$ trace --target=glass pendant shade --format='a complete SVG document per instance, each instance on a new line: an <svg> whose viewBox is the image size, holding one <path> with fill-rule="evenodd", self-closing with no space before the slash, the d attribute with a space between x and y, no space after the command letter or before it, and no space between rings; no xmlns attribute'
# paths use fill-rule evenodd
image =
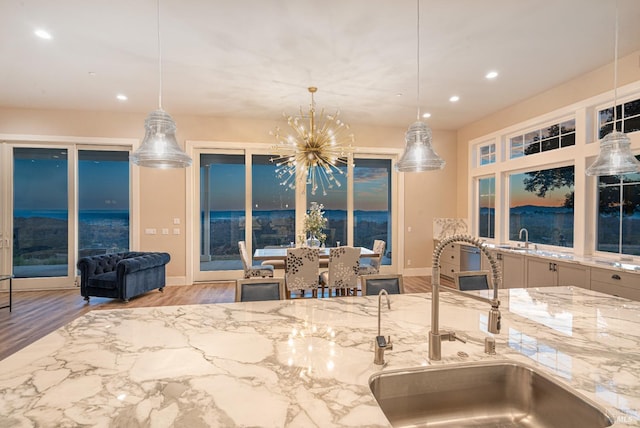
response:
<svg viewBox="0 0 640 428"><path fill-rule="evenodd" d="M403 154L400 160L395 166L395 170L399 172L419 172L443 169L446 163L434 150L432 146L432 134L431 130L426 123L419 121L411 125L405 135L406 146Z"/></svg>
<svg viewBox="0 0 640 428"><path fill-rule="evenodd" d="M145 122L145 135L141 145L132 156L131 160L134 164L145 167L160 168L184 168L192 165L192 159L185 153L181 149L176 139L175 133L177 128L175 123L171 116L162 109L158 109L150 113Z"/></svg>
<svg viewBox="0 0 640 428"><path fill-rule="evenodd" d="M616 175L640 172L640 163L633 155L630 148L630 140L626 134L618 131L613 131L605 136L600 144L600 153L594 162L586 171L586 175L591 176L601 176Z"/></svg>

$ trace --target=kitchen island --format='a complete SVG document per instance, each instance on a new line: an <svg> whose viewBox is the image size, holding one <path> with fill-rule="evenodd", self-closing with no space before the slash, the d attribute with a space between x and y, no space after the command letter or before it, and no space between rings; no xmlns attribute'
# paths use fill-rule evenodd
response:
<svg viewBox="0 0 640 428"><path fill-rule="evenodd" d="M386 367L374 366L373 340L377 333L378 297L355 297L107 310L94 310L0 362L0 427L63 426L133 427L280 426L301 427L360 426L390 426L367 386L369 377L380 370L484 360L513 360L536 367L605 408L615 420L615 426L640 426L640 303L572 287L501 290L502 332L495 336L497 355L484 354L488 305L444 290L440 294L440 328L454 330L468 343L448 342L442 344L442 361L428 362L427 336L430 326L431 294L390 295L391 311L382 306L382 335L390 335L395 348L385 353Z"/></svg>

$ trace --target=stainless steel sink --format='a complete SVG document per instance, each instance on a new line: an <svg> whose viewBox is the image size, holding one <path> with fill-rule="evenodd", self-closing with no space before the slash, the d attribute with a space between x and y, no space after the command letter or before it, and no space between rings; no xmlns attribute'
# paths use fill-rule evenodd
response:
<svg viewBox="0 0 640 428"><path fill-rule="evenodd" d="M386 371L375 374L369 380L370 388L386 417L394 427L556 427L569 428L607 427L613 424L613 418L597 404L564 386L549 376L530 366L510 361L487 362L421 367L413 369Z"/></svg>

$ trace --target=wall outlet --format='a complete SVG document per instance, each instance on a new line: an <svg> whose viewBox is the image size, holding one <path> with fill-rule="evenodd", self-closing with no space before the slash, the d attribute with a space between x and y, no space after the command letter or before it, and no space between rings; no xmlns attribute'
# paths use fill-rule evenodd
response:
<svg viewBox="0 0 640 428"><path fill-rule="evenodd" d="M173 228L173 234L176 235L180 235L181 232L180 228Z"/></svg>
<svg viewBox="0 0 640 428"><path fill-rule="evenodd" d="M145 234L150 235L155 235L157 232L155 228L146 228L145 230Z"/></svg>
<svg viewBox="0 0 640 428"><path fill-rule="evenodd" d="M162 230L162 234L164 235L168 235L169 233L169 229L167 228L163 228Z"/></svg>
<svg viewBox="0 0 640 428"><path fill-rule="evenodd" d="M407 266L410 266L412 261L410 260L412 259L407 259Z"/></svg>
<svg viewBox="0 0 640 428"><path fill-rule="evenodd" d="M174 218L173 220L173 224L176 225L180 225L181 223L180 218Z"/></svg>

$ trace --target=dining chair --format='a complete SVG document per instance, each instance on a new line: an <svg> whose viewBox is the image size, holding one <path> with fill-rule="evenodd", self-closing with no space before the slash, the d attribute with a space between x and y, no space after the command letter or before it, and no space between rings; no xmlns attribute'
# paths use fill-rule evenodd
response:
<svg viewBox="0 0 640 428"><path fill-rule="evenodd" d="M282 300L286 299L285 292L284 278L247 278L236 280L236 288L235 301L238 302L260 301L271 300Z"/></svg>
<svg viewBox="0 0 640 428"><path fill-rule="evenodd" d="M382 289L386 290L388 294L404 294L403 277L399 274L372 274L370 275L361 276L362 291L362 295L378 295Z"/></svg>
<svg viewBox="0 0 640 428"><path fill-rule="evenodd" d="M261 277L273 277L274 271L274 265L253 265L251 259L248 255L245 242L239 240L238 245L242 263L243 264L244 278Z"/></svg>
<svg viewBox="0 0 640 428"><path fill-rule="evenodd" d="M386 246L386 242L383 240L374 240L373 249L372 247L373 252L377 254L377 256L369 258L369 262L361 263L359 271L359 275L367 275L378 274L380 270L381 261L385 251Z"/></svg>
<svg viewBox="0 0 640 428"><path fill-rule="evenodd" d="M480 290L485 290L489 289L489 271L464 271L462 272L455 272L454 275L455 287L459 290L463 291Z"/></svg>
<svg viewBox="0 0 640 428"><path fill-rule="evenodd" d="M328 271L322 272L320 276L321 296L324 296L324 289L328 287L328 295L330 296L333 289L336 295L351 292L355 296L357 293L361 251L360 247L353 247L343 246L330 249L329 256Z"/></svg>
<svg viewBox="0 0 640 428"><path fill-rule="evenodd" d="M319 260L319 249L315 248L308 248L288 248L285 263L285 285L290 299L292 296L292 292L297 291L301 293L300 297L304 297L306 290L311 290L313 298L317 295L318 284Z"/></svg>

